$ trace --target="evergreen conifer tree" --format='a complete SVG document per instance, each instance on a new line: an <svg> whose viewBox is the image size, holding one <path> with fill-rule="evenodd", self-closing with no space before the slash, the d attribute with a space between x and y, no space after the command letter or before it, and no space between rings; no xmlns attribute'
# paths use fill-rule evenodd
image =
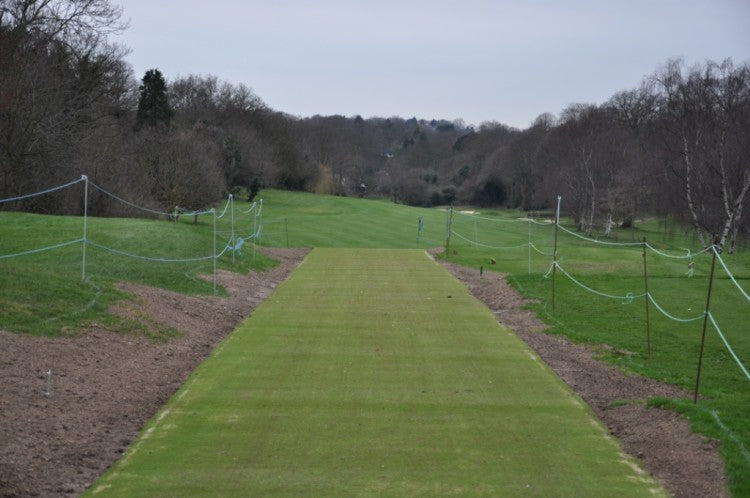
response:
<svg viewBox="0 0 750 498"><path fill-rule="evenodd" d="M155 126L161 123L169 126L174 113L169 103L166 88L166 83L161 73L158 69L147 70L142 80L142 85L139 87L140 95L136 118L136 128L140 128L145 125L151 126Z"/></svg>

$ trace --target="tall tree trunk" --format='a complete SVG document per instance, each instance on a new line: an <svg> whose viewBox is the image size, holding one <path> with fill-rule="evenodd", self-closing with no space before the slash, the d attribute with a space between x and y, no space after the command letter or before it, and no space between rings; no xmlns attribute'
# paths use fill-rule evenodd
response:
<svg viewBox="0 0 750 498"><path fill-rule="evenodd" d="M685 193L689 211L695 228L703 248L707 247L703 231L699 222L693 199L691 181L692 183L692 166L687 138L683 133L683 158L685 169Z"/></svg>
<svg viewBox="0 0 750 498"><path fill-rule="evenodd" d="M722 249L730 232L734 227L735 224L739 224L743 205L745 197L750 187L750 167L745 171L744 180L740 192L732 204L727 218L724 224L718 243L719 251ZM730 252L732 249L730 246Z"/></svg>
<svg viewBox="0 0 750 498"><path fill-rule="evenodd" d="M742 215L743 205L740 205L738 209L735 217L733 229L731 231L730 243L729 250L729 254L733 254L735 252L738 233L739 232Z"/></svg>

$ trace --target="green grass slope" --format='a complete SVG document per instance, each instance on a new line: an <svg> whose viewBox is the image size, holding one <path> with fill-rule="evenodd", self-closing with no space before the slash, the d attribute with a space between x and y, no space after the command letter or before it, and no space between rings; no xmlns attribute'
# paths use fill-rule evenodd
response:
<svg viewBox="0 0 750 498"><path fill-rule="evenodd" d="M622 230L609 238L594 234L598 242L584 240L561 230L558 234L558 260L561 268L575 278L576 283L559 270L555 276L555 305L552 309L551 253L554 245L554 225L519 222L517 212L482 212L479 216L455 215L449 260L478 268L495 269L509 273L509 281L525 295L539 301L531 307L549 323L551 332L568 336L575 341L613 346L602 350L602 357L628 370L682 386L692 391L695 387L704 312L706 305L711 256L702 252L698 241L667 220L639 221L635 230ZM710 322L707 329L700 389L703 398L697 405L691 401L651 400L651 404L668 406L683 412L690 420L694 430L722 441L720 449L729 471L729 486L735 496L750 496L750 382ZM750 336L746 333L750 304L717 261L711 297L710 309L725 338L746 369L750 367ZM721 255L740 286L750 290L750 251ZM627 298L645 293L643 249L640 245L619 246L610 243L632 243L644 238L663 254L648 249L646 256L649 293L670 318L649 301L649 320L651 351L649 356L645 298ZM529 240L546 255L528 247ZM526 247L506 248L526 241ZM563 219L564 226L575 232L574 227Z"/></svg>
<svg viewBox="0 0 750 498"><path fill-rule="evenodd" d="M212 216L202 214L194 225L192 217L182 217L178 223L152 219L87 218L86 237L90 242L85 249L85 279L83 279L84 246L79 242L51 250L11 257L6 257L83 238L83 217L47 216L23 213L0 212L0 328L17 332L54 336L93 322L104 323L117 330L135 331L142 326L136 323L124 323L106 313L110 304L127 296L113 288L113 283L123 280L157 286L185 293L214 293L212 279L199 278L213 273L214 233ZM269 267L274 262L260 254L253 254L252 244L248 243L239 254L226 253L217 260L217 268L241 272ZM217 220L216 252L221 253L231 236L230 213ZM238 235L245 236L252 231L253 215L241 213L247 206L236 209L235 229ZM169 262L180 259L193 261Z"/></svg>
<svg viewBox="0 0 750 498"><path fill-rule="evenodd" d="M93 486L89 495L124 496L259 496L416 495L649 496L663 492L625 455L583 404L520 340L506 329L449 274L420 251L316 249L278 290L203 363L157 417L151 422L123 459Z"/></svg>
<svg viewBox="0 0 750 498"><path fill-rule="evenodd" d="M419 241L419 247L436 247L445 244L446 211L438 209L417 208L392 203L386 200L361 199L272 190L263 190L260 195L264 199L262 244L271 246L314 247L416 248ZM423 219L423 231L419 233L419 218Z"/></svg>

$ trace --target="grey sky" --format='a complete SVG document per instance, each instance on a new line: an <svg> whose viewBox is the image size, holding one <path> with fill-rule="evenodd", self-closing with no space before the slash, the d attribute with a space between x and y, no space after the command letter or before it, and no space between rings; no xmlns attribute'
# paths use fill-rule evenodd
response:
<svg viewBox="0 0 750 498"><path fill-rule="evenodd" d="M123 6L131 27L116 40L133 50L128 57L139 80L147 69L158 68L169 79L190 74L214 75L227 82L247 84L272 108L298 116L341 114L347 116L392 116L464 120L471 125L490 119L525 129L541 112L557 113L571 102L601 103L620 90L632 88L670 58L681 57L689 64L730 57L737 63L750 61L750 0L586 0L564 1L540 0L398 0L315 0L215 0L211 2L191 0L112 0Z"/></svg>

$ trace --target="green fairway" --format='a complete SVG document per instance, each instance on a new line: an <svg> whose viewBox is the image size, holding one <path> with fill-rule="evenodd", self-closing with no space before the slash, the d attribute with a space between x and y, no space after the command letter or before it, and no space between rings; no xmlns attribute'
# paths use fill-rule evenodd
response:
<svg viewBox="0 0 750 498"><path fill-rule="evenodd" d="M263 244L280 247L325 247L410 248L442 246L445 242L446 214L445 209L419 208L397 204L387 200L361 199L297 192L289 192L274 190L264 190L261 194L264 200L263 235ZM422 232L418 231L420 217L423 221Z"/></svg>
<svg viewBox="0 0 750 498"><path fill-rule="evenodd" d="M91 487L89 494L107 496L407 495L651 496L664 493L630 458L625 457L585 405L517 337L498 324L492 314L446 271L418 250L377 250L316 249L283 285L199 367L172 400L153 419L121 461Z"/></svg>

